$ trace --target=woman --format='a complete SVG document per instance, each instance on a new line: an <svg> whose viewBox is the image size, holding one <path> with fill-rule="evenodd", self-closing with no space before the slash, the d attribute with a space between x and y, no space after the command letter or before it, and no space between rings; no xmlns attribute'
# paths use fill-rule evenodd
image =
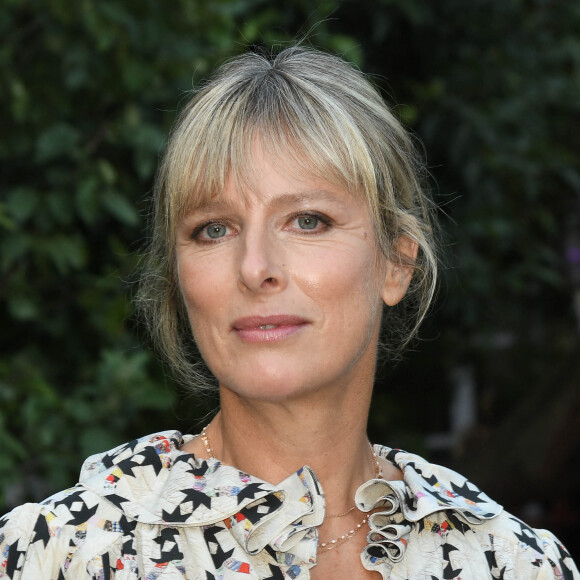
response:
<svg viewBox="0 0 580 580"><path fill-rule="evenodd" d="M408 453L370 444L365 433L384 309L388 347L399 350L415 333L433 294L436 270L433 230L411 141L364 76L336 57L303 48L290 48L271 59L250 53L225 65L185 108L173 132L159 173L151 251L140 300L154 339L178 375L189 384L200 383L197 349L218 383L221 410L197 438L170 431L147 437L86 460L77 486L36 505L25 505L5 517L0 535L3 577L28 580L67 578L163 579L306 578L319 579L580 578L568 553L549 532L530 530L461 476Z"/></svg>

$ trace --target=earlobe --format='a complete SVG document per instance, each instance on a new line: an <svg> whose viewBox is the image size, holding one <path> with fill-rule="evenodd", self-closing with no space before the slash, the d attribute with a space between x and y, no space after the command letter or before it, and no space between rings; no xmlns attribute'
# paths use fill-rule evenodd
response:
<svg viewBox="0 0 580 580"><path fill-rule="evenodd" d="M402 300L409 286L414 272L416 259L418 251L418 244L406 236L401 236L396 244L395 257L387 261L387 270L382 295L383 300L387 306L394 306Z"/></svg>

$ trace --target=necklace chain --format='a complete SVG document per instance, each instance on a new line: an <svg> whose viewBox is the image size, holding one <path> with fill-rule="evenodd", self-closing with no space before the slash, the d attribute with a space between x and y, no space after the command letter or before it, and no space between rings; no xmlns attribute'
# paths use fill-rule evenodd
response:
<svg viewBox="0 0 580 580"><path fill-rule="evenodd" d="M365 514L361 522L346 533L334 539L319 544L319 553L323 553L334 549L343 543L354 537L357 533L368 521L368 514ZM213 453L207 431L207 426L205 426L200 433L200 437L203 443L206 452L211 459L216 459ZM380 467L378 459L372 447L369 442L375 466L375 478L382 478L382 471ZM327 515L326 518L336 518L343 517L351 513L357 507L353 504L348 510L341 514Z"/></svg>
<svg viewBox="0 0 580 580"><path fill-rule="evenodd" d="M343 543L354 537L357 533L368 521L369 515L366 513L361 522L346 533L338 537L326 542L321 542L319 545L319 553L323 553L334 549ZM375 479L382 478L382 471L379 464L378 459L371 444L369 443L375 466ZM356 505L353 505L350 509L343 514L333 515L329 515L326 517L341 517L351 512L355 509Z"/></svg>
<svg viewBox="0 0 580 580"><path fill-rule="evenodd" d="M375 453L372 447L369 442L371 450L372 456L374 460L375 468L375 479L382 478L382 471ZM340 514L327 514L325 517L331 519L343 517L347 515L353 511L356 507L356 505L352 505L349 509L344 512Z"/></svg>
<svg viewBox="0 0 580 580"><path fill-rule="evenodd" d="M344 512L339 514L326 514L326 516L325 517L329 519L340 518L345 516L352 512L356 507L356 505L352 505L351 507Z"/></svg>

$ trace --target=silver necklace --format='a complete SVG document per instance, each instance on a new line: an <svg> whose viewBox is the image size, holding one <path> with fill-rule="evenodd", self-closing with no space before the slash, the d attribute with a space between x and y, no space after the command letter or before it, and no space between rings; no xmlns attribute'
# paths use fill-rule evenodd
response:
<svg viewBox="0 0 580 580"><path fill-rule="evenodd" d="M354 537L359 530L367 523L369 517L366 513L361 522L344 534L328 541L319 543L318 553L324 553L334 549L343 543ZM200 433L200 437L203 443L206 452L210 459L216 459L211 448L209 437L207 433L207 426L205 426ZM374 461L375 465L375 479L382 478L382 471L380 467L378 459L371 444L369 443ZM327 515L326 518L337 518L346 516L354 510L357 505L354 505L342 514Z"/></svg>

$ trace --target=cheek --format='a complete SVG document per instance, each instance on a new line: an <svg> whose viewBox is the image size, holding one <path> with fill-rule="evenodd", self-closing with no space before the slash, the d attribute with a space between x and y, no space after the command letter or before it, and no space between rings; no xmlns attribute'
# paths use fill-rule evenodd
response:
<svg viewBox="0 0 580 580"><path fill-rule="evenodd" d="M382 310L382 298L381 293L384 280L383 266L373 253L369 253L367 248L343 248L338 252L332 248L312 253L292 264L292 277L306 294L326 309L330 307L339 310L334 315L349 320L363 308L372 315Z"/></svg>
<svg viewBox="0 0 580 580"><path fill-rule="evenodd" d="M194 332L198 326L204 322L204 318L213 318L223 307L225 296L226 281L219 261L207 260L195 260L184 257L178 260L178 275L179 287L185 303Z"/></svg>

